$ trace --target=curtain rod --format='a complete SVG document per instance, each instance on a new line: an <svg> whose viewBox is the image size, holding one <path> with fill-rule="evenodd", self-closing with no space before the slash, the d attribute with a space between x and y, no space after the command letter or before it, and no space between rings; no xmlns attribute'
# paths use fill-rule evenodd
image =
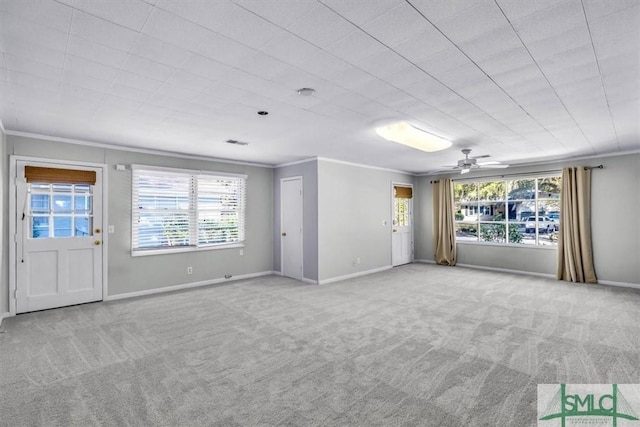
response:
<svg viewBox="0 0 640 427"><path fill-rule="evenodd" d="M560 173L562 170L546 170L548 171L528 172L518 173L498 175L482 177L478 177L472 178L473 177L466 178L452 179L452 181L468 180L472 180L476 179L481 180L493 178L500 178L518 176L533 176L546 174L553 173ZM584 170L597 169L602 169L605 167L601 164L596 166L584 166ZM438 180L429 181L431 184L440 182Z"/></svg>

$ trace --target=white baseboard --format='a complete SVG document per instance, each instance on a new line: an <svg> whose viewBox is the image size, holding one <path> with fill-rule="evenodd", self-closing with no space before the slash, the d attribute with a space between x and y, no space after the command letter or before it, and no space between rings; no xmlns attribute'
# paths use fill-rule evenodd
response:
<svg viewBox="0 0 640 427"><path fill-rule="evenodd" d="M432 264L436 264L435 260L423 259L417 259L413 261L417 263L425 263Z"/></svg>
<svg viewBox="0 0 640 427"><path fill-rule="evenodd" d="M321 285L326 284L337 282L349 279L367 275L384 271L391 269L393 267L390 265L382 267L373 269L359 272L351 274L340 276L322 280L319 280L317 283Z"/></svg>
<svg viewBox="0 0 640 427"><path fill-rule="evenodd" d="M304 277L299 280L305 283L317 285L318 283L318 281L313 279L309 279ZM272 274L285 277L280 271L272 271Z"/></svg>
<svg viewBox="0 0 640 427"><path fill-rule="evenodd" d="M622 287L636 289L640 289L640 284L623 282L610 281L606 280L598 280L598 284L603 285L619 287Z"/></svg>
<svg viewBox="0 0 640 427"><path fill-rule="evenodd" d="M274 274L278 274L277 272L269 271L262 272L234 276L228 279L222 278L196 282L187 283L183 284L152 289L128 293L112 295L104 298L104 301L110 301L136 297L174 291L210 285L226 282L234 281L252 278Z"/></svg>
<svg viewBox="0 0 640 427"><path fill-rule="evenodd" d="M5 312L5 313L0 314L0 327L1 327L3 319L6 318L14 316L9 312Z"/></svg>
<svg viewBox="0 0 640 427"><path fill-rule="evenodd" d="M547 278L556 280L556 276L553 274L548 274L524 271L520 270L515 270L481 266L464 264L456 264L460 267L469 268L492 271L534 276ZM598 280L597 284L602 285L619 287L635 289L640 289L640 284L632 283L611 281L605 280Z"/></svg>
<svg viewBox="0 0 640 427"><path fill-rule="evenodd" d="M533 272L518 270L506 269L494 267L480 266L476 265L464 264L456 264L456 266L465 268L469 268L483 270L501 272L514 274L535 276L540 277L551 279L556 279L555 274L550 274Z"/></svg>

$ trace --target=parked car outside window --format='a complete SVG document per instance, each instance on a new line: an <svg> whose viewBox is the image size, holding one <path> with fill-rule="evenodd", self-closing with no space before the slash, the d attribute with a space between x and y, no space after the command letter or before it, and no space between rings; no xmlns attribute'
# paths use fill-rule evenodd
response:
<svg viewBox="0 0 640 427"><path fill-rule="evenodd" d="M538 227L539 233L548 233L559 230L559 223L555 221L547 216L538 217ZM535 233L536 225L536 216L531 216L526 219L525 224L525 233Z"/></svg>

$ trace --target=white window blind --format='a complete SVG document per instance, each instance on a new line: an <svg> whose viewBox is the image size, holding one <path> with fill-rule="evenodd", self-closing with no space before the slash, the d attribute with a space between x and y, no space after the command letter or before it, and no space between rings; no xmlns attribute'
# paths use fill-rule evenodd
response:
<svg viewBox="0 0 640 427"><path fill-rule="evenodd" d="M225 245L244 242L246 177L234 175L217 175L195 171L177 171L133 165L132 170L132 252L151 251L161 249L181 248L185 249Z"/></svg>
<svg viewBox="0 0 640 427"><path fill-rule="evenodd" d="M198 226L197 240L199 245L238 242L244 241L245 184L245 179L237 177L225 177L209 175L198 175L197 180L197 204Z"/></svg>

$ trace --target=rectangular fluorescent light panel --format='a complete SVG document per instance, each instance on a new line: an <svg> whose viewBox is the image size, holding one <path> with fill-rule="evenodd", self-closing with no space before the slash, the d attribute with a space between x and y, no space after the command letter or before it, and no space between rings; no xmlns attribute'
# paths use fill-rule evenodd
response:
<svg viewBox="0 0 640 427"><path fill-rule="evenodd" d="M433 152L443 150L450 147L452 143L445 139L427 132L421 130L405 122L400 122L382 127L376 128L376 133L385 139L408 146L412 148L427 152Z"/></svg>

